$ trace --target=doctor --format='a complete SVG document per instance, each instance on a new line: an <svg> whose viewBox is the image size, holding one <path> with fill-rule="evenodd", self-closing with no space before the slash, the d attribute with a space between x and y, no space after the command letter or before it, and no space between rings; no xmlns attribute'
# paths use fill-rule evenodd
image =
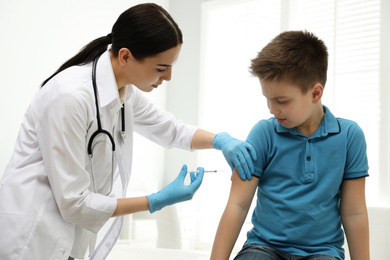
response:
<svg viewBox="0 0 390 260"><path fill-rule="evenodd" d="M16 143L12 157L7 166L0 185L0 259L14 259L65 260L75 258L83 258L88 249L90 259L105 259L119 236L123 215L148 210L152 213L172 204L191 199L201 184L204 170L200 166L198 175L192 172L190 185L184 185L184 179L187 174L187 166L183 166L177 178L159 192L146 196L125 199L132 164L133 130L165 148L178 147L186 150L214 148L221 150L232 168L236 167L244 179L249 178L253 169L251 159L256 157L253 148L248 144L233 138L225 133L216 134L176 121L172 114L159 110L144 97L142 92L150 92L171 79L172 66L178 58L182 44L182 34L176 23L164 9L154 4L141 4L127 10L121 14L108 35L92 41L75 56L62 65L52 76L45 80L26 112ZM108 221L110 224L100 242L96 244L97 233Z"/></svg>

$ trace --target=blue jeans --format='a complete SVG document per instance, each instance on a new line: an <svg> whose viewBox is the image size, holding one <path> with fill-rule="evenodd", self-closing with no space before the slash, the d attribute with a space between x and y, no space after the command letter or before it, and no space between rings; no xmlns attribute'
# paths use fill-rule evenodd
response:
<svg viewBox="0 0 390 260"><path fill-rule="evenodd" d="M336 260L339 259L329 255L320 255L302 256L292 255L282 251L265 246L259 245L250 245L244 247L237 255L233 260Z"/></svg>

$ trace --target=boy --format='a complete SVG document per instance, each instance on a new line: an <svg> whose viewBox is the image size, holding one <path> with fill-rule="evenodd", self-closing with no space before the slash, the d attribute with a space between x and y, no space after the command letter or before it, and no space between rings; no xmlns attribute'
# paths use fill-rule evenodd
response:
<svg viewBox="0 0 390 260"><path fill-rule="evenodd" d="M247 240L235 259L267 260L282 259L314 259L319 260L344 259L344 235L342 225L345 231L352 260L369 260L369 243L368 218L365 200L365 177L369 175L364 134L355 122L334 117L327 107L322 105L321 99L326 81L328 53L324 43L310 32L288 31L280 34L267 45L252 62L251 69L252 74L258 77L269 109L274 118L259 121L253 128L248 136L247 141L255 147L258 159L254 161L256 178L242 182L234 169L229 199L218 228L212 251L211 259L228 259L244 222L253 197L257 189L257 203L252 216L253 227L247 234Z"/></svg>

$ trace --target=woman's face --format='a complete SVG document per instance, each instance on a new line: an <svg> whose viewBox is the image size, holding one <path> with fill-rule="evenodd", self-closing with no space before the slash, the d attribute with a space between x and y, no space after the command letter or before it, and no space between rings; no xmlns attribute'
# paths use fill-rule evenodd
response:
<svg viewBox="0 0 390 260"><path fill-rule="evenodd" d="M145 92L149 92L155 89L165 81L169 81L171 79L172 69L173 64L177 61L181 50L181 43L180 45L158 54L157 55L145 58L139 61L134 59L130 62L127 76L129 83L134 85L140 90Z"/></svg>

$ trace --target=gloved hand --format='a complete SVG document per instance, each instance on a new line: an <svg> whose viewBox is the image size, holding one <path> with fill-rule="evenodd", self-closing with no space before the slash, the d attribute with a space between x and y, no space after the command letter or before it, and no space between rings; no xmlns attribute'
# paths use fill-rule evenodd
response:
<svg viewBox="0 0 390 260"><path fill-rule="evenodd" d="M254 166L252 160L256 160L257 158L256 152L252 145L246 142L236 139L232 137L227 133L222 132L216 135L213 139L213 146L215 149L222 150L224 156L232 170L232 171L236 168L240 177L242 180L251 179L251 176L254 171Z"/></svg>
<svg viewBox="0 0 390 260"><path fill-rule="evenodd" d="M160 210L164 207L177 203L192 199L193 196L200 186L202 182L204 174L204 168L198 166L199 174L190 173L191 183L185 186L184 181L187 174L187 166L183 165L182 169L176 179L161 190L148 196L146 196L149 201L149 209L150 213Z"/></svg>

